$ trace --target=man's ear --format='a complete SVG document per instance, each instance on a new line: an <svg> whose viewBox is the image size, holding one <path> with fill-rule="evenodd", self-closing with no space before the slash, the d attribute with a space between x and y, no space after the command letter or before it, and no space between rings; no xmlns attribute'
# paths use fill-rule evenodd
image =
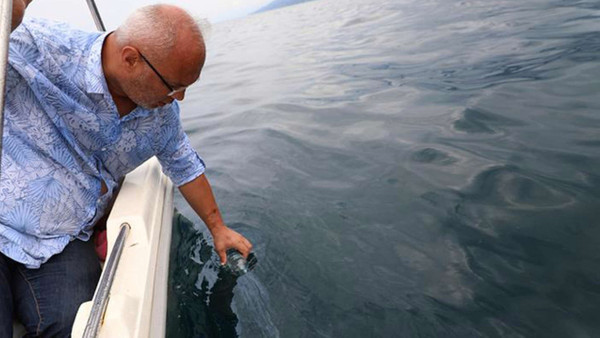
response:
<svg viewBox="0 0 600 338"><path fill-rule="evenodd" d="M121 61L129 68L134 68L140 61L140 55L138 51L134 48L130 46L126 46L121 49Z"/></svg>

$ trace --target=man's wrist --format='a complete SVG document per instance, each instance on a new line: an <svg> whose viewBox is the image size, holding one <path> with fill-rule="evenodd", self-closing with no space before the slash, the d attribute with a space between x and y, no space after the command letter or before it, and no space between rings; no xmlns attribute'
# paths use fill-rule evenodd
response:
<svg viewBox="0 0 600 338"><path fill-rule="evenodd" d="M210 232L212 233L216 231L220 230L227 227L222 221L221 222L207 223L206 224L207 227Z"/></svg>

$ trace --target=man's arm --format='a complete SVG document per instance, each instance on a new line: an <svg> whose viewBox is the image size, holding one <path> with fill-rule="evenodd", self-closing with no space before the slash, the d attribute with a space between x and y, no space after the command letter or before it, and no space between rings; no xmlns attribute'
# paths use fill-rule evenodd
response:
<svg viewBox="0 0 600 338"><path fill-rule="evenodd" d="M226 263L226 250L230 248L235 248L246 258L252 249L252 245L248 240L238 233L226 226L223 221L209 183L205 175L204 174L191 181L179 187L180 191L190 205L204 222L211 233L213 238L215 250L219 256L222 264Z"/></svg>
<svg viewBox="0 0 600 338"><path fill-rule="evenodd" d="M11 32L15 30L22 21L25 11L26 8L32 0L13 0L12 14L11 27Z"/></svg>

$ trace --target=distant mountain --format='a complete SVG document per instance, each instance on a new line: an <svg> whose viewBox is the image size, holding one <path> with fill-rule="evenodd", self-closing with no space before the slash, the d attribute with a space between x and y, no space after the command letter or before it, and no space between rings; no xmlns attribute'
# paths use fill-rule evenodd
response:
<svg viewBox="0 0 600 338"><path fill-rule="evenodd" d="M275 0L263 7L254 12L255 13L263 12L279 8L297 4L310 1L315 1L313 0Z"/></svg>

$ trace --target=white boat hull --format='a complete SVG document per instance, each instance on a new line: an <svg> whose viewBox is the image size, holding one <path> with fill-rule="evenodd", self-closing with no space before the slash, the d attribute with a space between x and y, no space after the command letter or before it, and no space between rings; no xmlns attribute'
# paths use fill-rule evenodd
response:
<svg viewBox="0 0 600 338"><path fill-rule="evenodd" d="M168 271L173 212L173 183L163 174L156 158L152 158L132 172L127 175L107 222L108 253L112 248L122 223L128 223L131 227L114 278L105 314L98 332L98 337L164 337L166 329L166 318ZM81 305L72 330L72 337L82 337L92 308L92 300Z"/></svg>

